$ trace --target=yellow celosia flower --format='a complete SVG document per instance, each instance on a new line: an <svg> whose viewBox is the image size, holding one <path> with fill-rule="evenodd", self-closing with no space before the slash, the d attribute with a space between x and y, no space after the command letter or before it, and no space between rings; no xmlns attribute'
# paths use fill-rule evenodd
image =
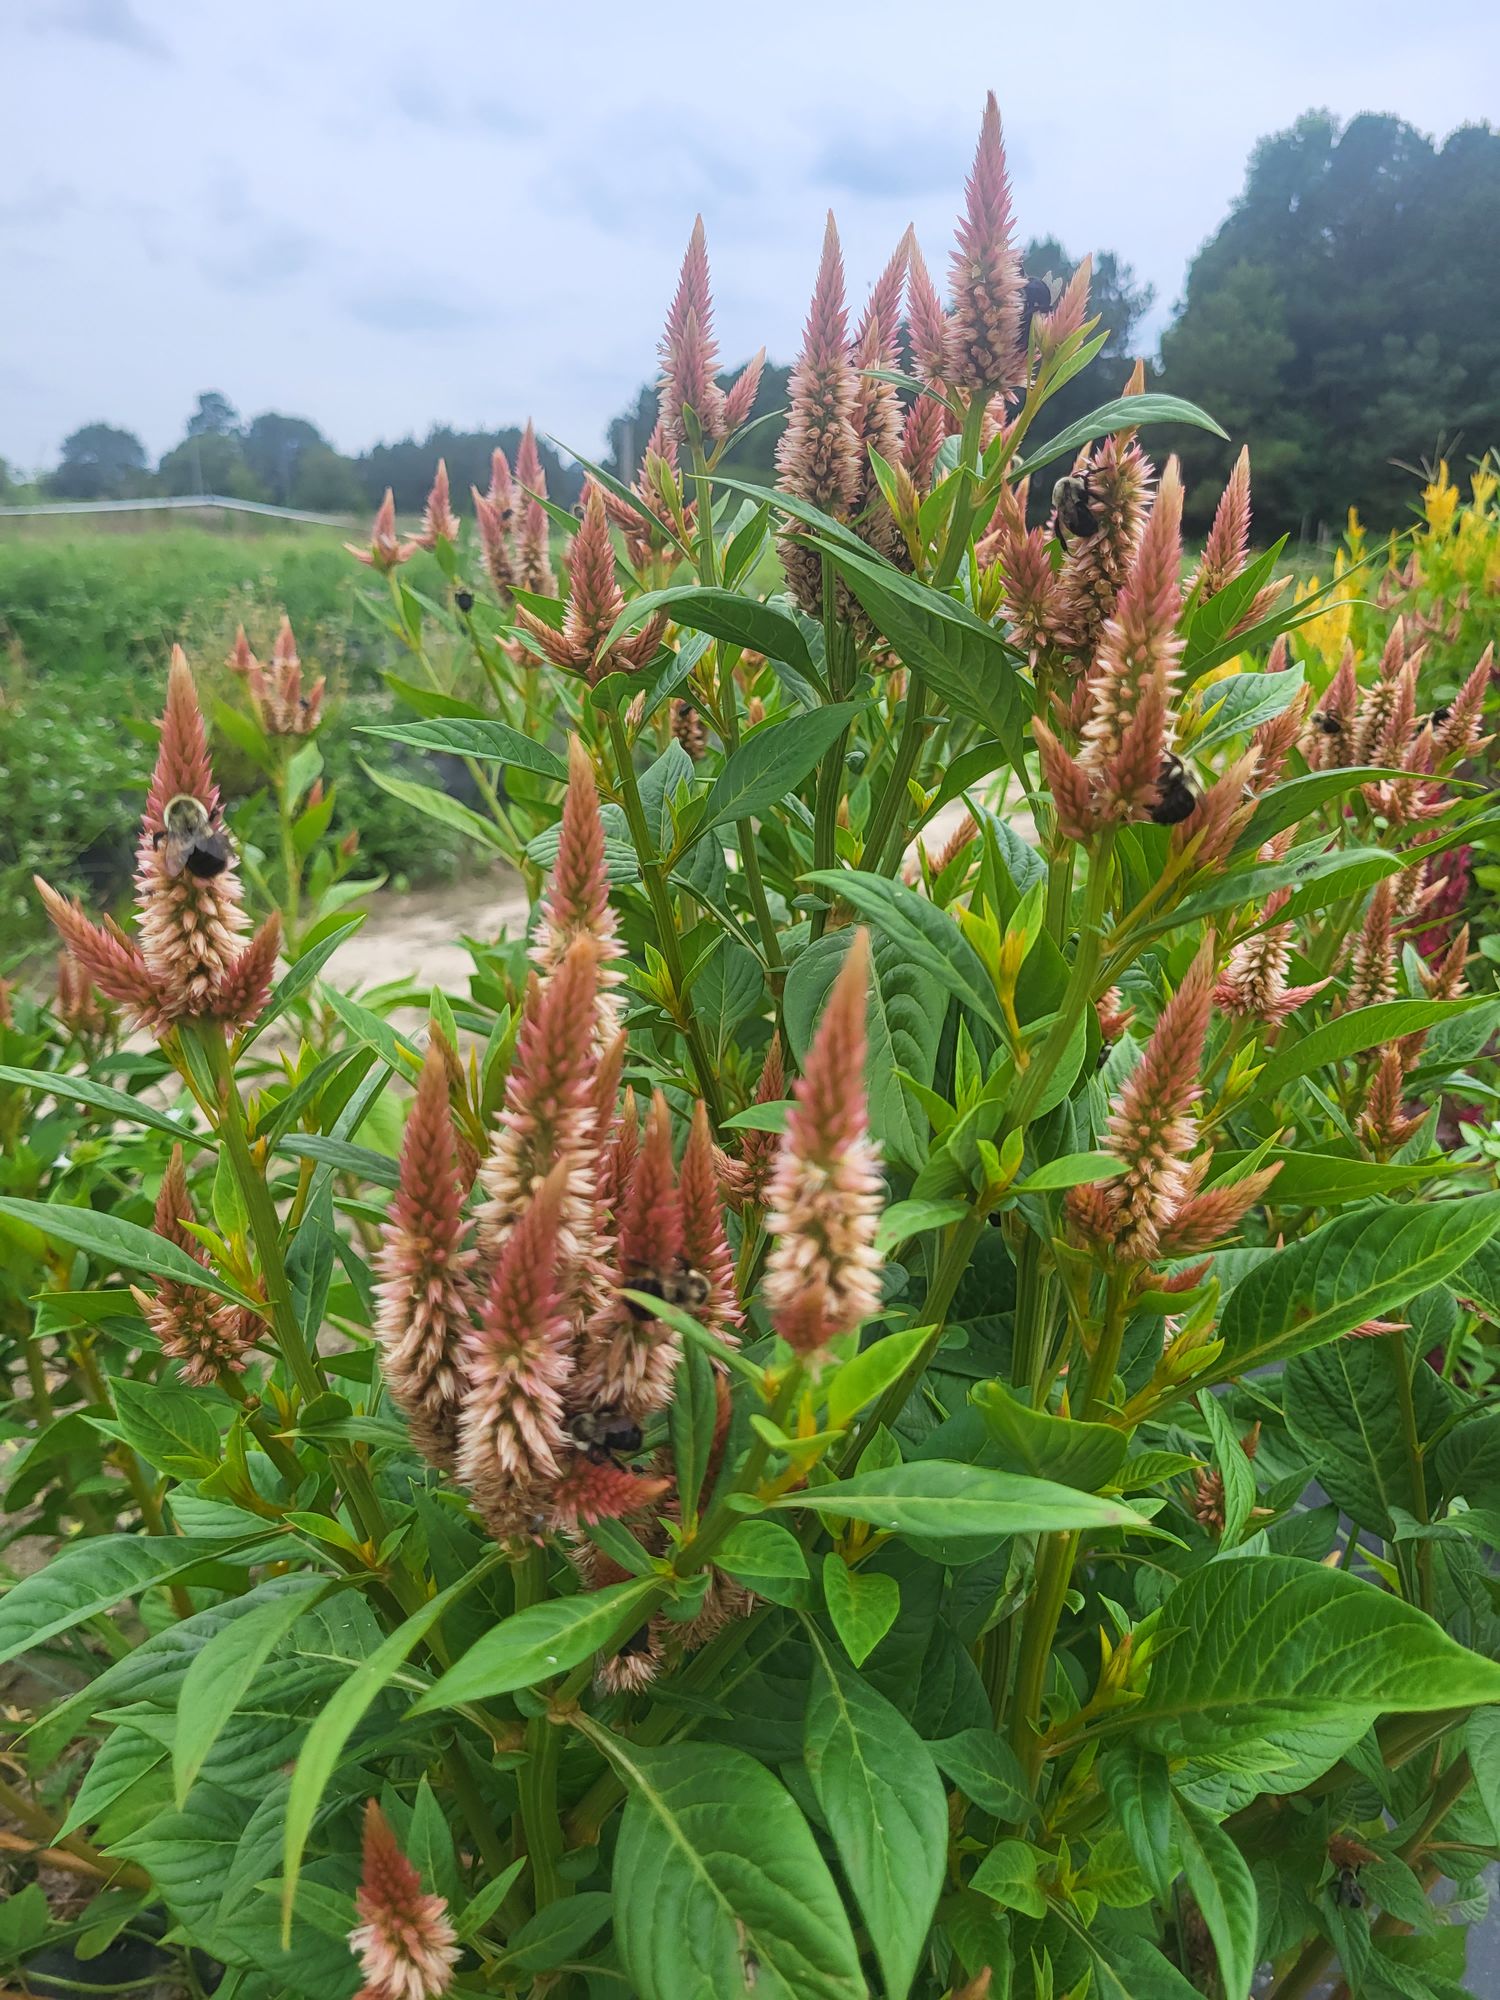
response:
<svg viewBox="0 0 1500 2000"><path fill-rule="evenodd" d="M1424 510L1429 529L1435 537L1445 537L1452 527L1459 501L1458 490L1451 480L1447 460L1441 460L1437 481L1429 484L1423 490Z"/></svg>
<svg viewBox="0 0 1500 2000"><path fill-rule="evenodd" d="M1358 563L1363 558L1366 536L1366 530L1361 522L1356 508L1351 506L1348 511L1345 538L1352 562Z"/></svg>
<svg viewBox="0 0 1500 2000"><path fill-rule="evenodd" d="M1299 628L1303 640L1314 648L1326 663L1337 666L1350 631L1354 591L1344 575L1347 566L1343 550L1335 551L1333 582L1323 599L1323 609ZM1317 595L1322 585L1314 578L1297 585L1294 602L1302 603Z"/></svg>

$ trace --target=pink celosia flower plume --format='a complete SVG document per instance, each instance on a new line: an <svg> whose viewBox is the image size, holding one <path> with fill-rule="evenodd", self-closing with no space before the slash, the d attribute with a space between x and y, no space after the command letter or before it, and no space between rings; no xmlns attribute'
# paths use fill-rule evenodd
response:
<svg viewBox="0 0 1500 2000"><path fill-rule="evenodd" d="M211 1385L223 1372L243 1372L259 1329L255 1315L199 1286L162 1278L153 1296L133 1287L132 1292L163 1352L178 1363L183 1379L194 1387ZM196 1219L187 1184L181 1147L174 1146L155 1204L153 1227L156 1234L206 1269L209 1261L204 1247L185 1225Z"/></svg>
<svg viewBox="0 0 1500 2000"><path fill-rule="evenodd" d="M555 596L557 592L556 576L551 563L549 518L546 510L547 484L533 425L528 418L517 453L514 482L522 491L517 501L516 568L518 586L537 595Z"/></svg>
<svg viewBox="0 0 1500 2000"><path fill-rule="evenodd" d="M673 1162L671 1116L665 1098L656 1092L617 1216L616 1256L619 1286L650 1291L685 1271L683 1213ZM579 1393L583 1407L617 1409L639 1418L669 1403L680 1345L671 1329L634 1308L612 1290L586 1330Z"/></svg>
<svg viewBox="0 0 1500 2000"><path fill-rule="evenodd" d="M168 837L165 809L176 800L197 801L210 834L222 836L218 792L209 765L205 733L192 676L180 647L173 648L158 754L137 846L138 933L128 941L111 921L101 929L39 879L36 884L45 908L77 963L108 997L126 1002L143 1022L161 1031L185 1019L213 1019L232 1029L259 1014L269 994L280 938L279 918L273 915L247 946L238 875L232 845L219 873L205 876L183 861Z"/></svg>
<svg viewBox="0 0 1500 2000"><path fill-rule="evenodd" d="M1105 625L1115 610L1118 597L1134 561L1152 488L1153 467L1133 439L1116 433L1081 456L1073 471L1085 479L1089 509L1096 525L1091 533L1070 543L1059 579L1059 593L1065 610L1059 622L1066 630L1078 666L1085 671L1091 666Z"/></svg>
<svg viewBox="0 0 1500 2000"><path fill-rule="evenodd" d="M946 380L982 395L1010 384L1016 378L1021 330L1022 271L1014 243L1010 192L1000 118L994 93L989 93L951 261L952 311L947 334Z"/></svg>
<svg viewBox="0 0 1500 2000"><path fill-rule="evenodd" d="M747 365L727 394L718 386L719 356L713 325L713 306L705 234L701 215L696 217L659 349L662 367L659 385L659 405L662 428L675 445L691 443L684 412L691 410L704 444L712 448L747 421L755 403L764 364L764 348Z"/></svg>
<svg viewBox="0 0 1500 2000"><path fill-rule="evenodd" d="M449 1103L449 1060L441 1035L434 1029L404 1135L398 1188L385 1224L376 1263L378 1275L375 1333L383 1351L383 1372L392 1399L406 1416L414 1443L432 1465L453 1468L468 1336L477 1299L471 1270L475 1253L463 1245L465 1230L455 1134Z"/></svg>
<svg viewBox="0 0 1500 2000"><path fill-rule="evenodd" d="M680 515L683 527L691 528L696 508L682 495L677 444L659 419L648 438L631 491L638 505L607 489L602 494L608 519L623 533L630 562L639 571L670 547L675 515Z"/></svg>
<svg viewBox="0 0 1500 2000"><path fill-rule="evenodd" d="M370 1800L364 1819L362 1879L355 1900L360 1922L349 1934L349 1947L359 1961L364 1984L355 2000L437 2000L449 1989L460 1952L443 1896L423 1892L419 1873L402 1852L377 1802Z"/></svg>
<svg viewBox="0 0 1500 2000"><path fill-rule="evenodd" d="M1234 947L1213 991L1214 1004L1225 1013L1271 1025L1279 1022L1330 983L1327 979L1301 986L1287 985L1294 926L1290 923L1264 926ZM1265 905L1263 915L1270 918L1290 899L1290 889L1274 892Z"/></svg>
<svg viewBox="0 0 1500 2000"><path fill-rule="evenodd" d="M751 1129L740 1134L740 1150L738 1158L716 1148L715 1163L724 1197L736 1210L747 1204L763 1205L776 1149L775 1134ZM783 1100L786 1094L785 1061L780 1037L774 1034L764 1057L752 1103L758 1106Z"/></svg>
<svg viewBox="0 0 1500 2000"><path fill-rule="evenodd" d="M374 520L370 542L365 545L345 544L345 549L363 563L382 572L388 572L409 559L417 546L416 542L402 540L397 531L393 491L388 486Z"/></svg>
<svg viewBox="0 0 1500 2000"><path fill-rule="evenodd" d="M882 1260L873 1246L883 1200L877 1152L869 1135L865 1075L869 940L860 929L830 992L800 1079L793 1085L793 1102L767 1190L766 1227L775 1239L766 1267L763 1296L775 1330L803 1355L815 1355L841 1334L854 1329L880 1309Z"/></svg>
<svg viewBox="0 0 1500 2000"><path fill-rule="evenodd" d="M1217 595L1244 569L1248 551L1251 520L1250 464L1248 447L1244 447L1239 455L1217 507L1204 550L1203 559L1192 585L1201 600Z"/></svg>
<svg viewBox="0 0 1500 2000"><path fill-rule="evenodd" d="M854 423L858 382L849 351L843 260L833 214L828 215L819 269L800 354L789 381L790 414L777 450L778 487L840 519L846 519L857 505L863 485L864 461ZM789 537L782 540L782 555L792 593L811 616L821 607L821 558Z"/></svg>
<svg viewBox="0 0 1500 2000"><path fill-rule="evenodd" d="M1408 1116L1404 1109L1405 1069L1400 1044L1389 1044L1381 1049L1367 1087L1358 1125L1361 1138L1379 1159L1386 1159L1403 1145L1422 1127L1424 1114L1420 1110Z"/></svg>
<svg viewBox="0 0 1500 2000"><path fill-rule="evenodd" d="M270 736L300 736L312 733L318 726L325 681L321 676L304 694L300 659L290 620L283 616L274 647L270 670L263 666L251 649L242 624L227 663L245 680L250 699L261 728Z"/></svg>
<svg viewBox="0 0 1500 2000"><path fill-rule="evenodd" d="M579 736L569 739L569 783L563 806L558 852L540 908L531 948L532 961L544 975L556 969L578 937L591 938L597 951L601 1032L611 1034L618 1022L620 1004L614 992L624 976L614 963L625 956L609 895L603 830L593 763Z"/></svg>
<svg viewBox="0 0 1500 2000"><path fill-rule="evenodd" d="M562 628L558 631L522 604L516 609L516 621L554 665L582 675L592 686L614 671L636 672L655 656L666 623L662 614L654 615L635 633L624 633L601 655L600 648L626 603L615 571L615 553L600 488L590 481L582 520L568 552L570 590Z"/></svg>
<svg viewBox="0 0 1500 2000"><path fill-rule="evenodd" d="M415 540L418 547L428 550L434 549L440 539L456 544L461 527L451 504L450 483L445 460L440 459L425 506L421 529Z"/></svg>
<svg viewBox="0 0 1500 2000"><path fill-rule="evenodd" d="M708 1285L708 1298L697 1315L705 1325L723 1330L740 1324L742 1317L734 1281L734 1260L725 1234L713 1141L706 1108L701 1101L695 1105L689 1137L682 1159L679 1178L683 1228L682 1254L689 1267L702 1274Z"/></svg>
<svg viewBox="0 0 1500 2000"><path fill-rule="evenodd" d="M476 487L471 488L482 554L490 579L503 601L507 601L518 580L517 530L518 526L517 493L505 452L497 446L492 453L492 470L489 490L482 495Z"/></svg>

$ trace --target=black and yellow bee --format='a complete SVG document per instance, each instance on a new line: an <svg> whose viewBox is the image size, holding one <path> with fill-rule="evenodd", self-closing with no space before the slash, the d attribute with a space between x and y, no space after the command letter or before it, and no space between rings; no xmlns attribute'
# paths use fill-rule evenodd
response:
<svg viewBox="0 0 1500 2000"><path fill-rule="evenodd" d="M163 826L153 835L153 847L161 852L165 873L174 880L185 872L200 880L211 880L223 873L232 855L227 833L198 798L188 794L178 794L168 801L163 811Z"/></svg>

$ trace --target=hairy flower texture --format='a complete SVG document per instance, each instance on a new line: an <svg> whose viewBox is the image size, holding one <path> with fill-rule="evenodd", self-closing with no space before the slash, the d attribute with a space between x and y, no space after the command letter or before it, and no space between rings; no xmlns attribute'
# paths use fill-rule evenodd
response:
<svg viewBox="0 0 1500 2000"><path fill-rule="evenodd" d="M614 912L609 900L603 829L592 760L577 735L569 739L569 782L564 801L557 857L540 908L531 946L532 961L544 976L556 970L577 938L592 940L598 971L597 1022L601 1039L611 1039L618 1025L620 1006L616 991L624 975L613 964L624 956Z"/></svg>
<svg viewBox="0 0 1500 2000"><path fill-rule="evenodd" d="M590 1153L595 1117L592 1090L597 1060L598 945L592 937L578 936L547 979L534 978L527 993L521 1025L491 1152L480 1167L479 1180L487 1198L478 1212L480 1248L488 1258L496 1256L539 1186L559 1164L567 1169L567 1194L562 1221L565 1248L575 1260L586 1252L593 1212L594 1168Z"/></svg>
<svg viewBox="0 0 1500 2000"><path fill-rule="evenodd" d="M251 651L242 625L238 628L234 648L229 657L229 665L243 676L259 723L266 734L275 738L311 735L321 721L321 703L326 681L321 677L304 693L300 659L290 620L283 616L274 647L270 669L265 668Z"/></svg>
<svg viewBox="0 0 1500 2000"><path fill-rule="evenodd" d="M639 1149L639 1115L636 1097L632 1091L627 1091L620 1106L619 1114L602 1145L597 1182L598 1208L602 1223L612 1229L631 1176Z"/></svg>
<svg viewBox="0 0 1500 2000"><path fill-rule="evenodd" d="M656 1618L631 1636L618 1652L601 1658L596 1667L594 1685L601 1695L639 1694L659 1676L665 1662L662 1628L664 1621Z"/></svg>
<svg viewBox="0 0 1500 2000"><path fill-rule="evenodd" d="M1481 735L1483 706L1493 674L1493 644L1489 644L1448 709L1448 713L1433 733L1434 754L1440 766L1448 767L1464 758L1476 755L1493 739Z"/></svg>
<svg viewBox="0 0 1500 2000"><path fill-rule="evenodd" d="M1469 925L1465 923L1451 943L1434 964L1423 967L1420 974L1426 995L1432 999L1451 1000L1462 996L1466 986L1464 969L1469 951L1470 936Z"/></svg>
<svg viewBox="0 0 1500 2000"><path fill-rule="evenodd" d="M1196 591L1201 601L1218 594L1244 570L1248 553L1251 518L1250 462L1248 446L1242 448L1216 509L1199 568L1189 588Z"/></svg>
<svg viewBox="0 0 1500 2000"><path fill-rule="evenodd" d="M639 1419L669 1403L680 1346L677 1336L660 1321L642 1317L614 1290L586 1327L576 1397L577 1408L619 1410ZM685 1269L683 1212L673 1164L671 1114L660 1091L654 1097L617 1218L616 1253L619 1286L649 1290Z"/></svg>
<svg viewBox="0 0 1500 2000"><path fill-rule="evenodd" d="M1281 1169L1281 1162L1250 1172L1235 1182L1200 1192L1196 1191L1209 1168L1212 1156L1204 1154L1188 1168L1189 1193L1160 1229L1160 1247L1162 1254L1173 1256L1191 1255L1216 1246L1235 1228L1249 1209L1258 1204Z"/></svg>
<svg viewBox="0 0 1500 2000"><path fill-rule="evenodd" d="M934 395L918 393L906 414L903 430L900 457L902 467L910 478L919 496L926 497L931 488L940 450L952 427L950 411Z"/></svg>
<svg viewBox="0 0 1500 2000"><path fill-rule="evenodd" d="M417 547L434 550L440 538L456 545L460 531L460 524L451 504L449 477L445 460L440 459L425 506L421 530L415 539Z"/></svg>
<svg viewBox="0 0 1500 2000"><path fill-rule="evenodd" d="M1094 780L1096 809L1107 819L1125 820L1147 812L1155 801L1162 758L1170 748L1169 709L1182 643L1175 631L1181 604L1180 566L1182 489L1175 458L1168 462L1128 578L1102 638L1097 668L1090 680L1092 701L1079 760Z"/></svg>
<svg viewBox="0 0 1500 2000"><path fill-rule="evenodd" d="M1091 512L1097 525L1092 533L1071 543L1062 566L1059 589L1064 608L1058 621L1070 636L1077 661L1086 670L1092 662L1104 627L1113 611L1136 554L1152 484L1153 467L1134 440L1114 434L1081 456L1073 471L1086 479Z"/></svg>
<svg viewBox="0 0 1500 2000"><path fill-rule="evenodd" d="M103 996L128 1006L142 1023L153 1024L158 1020L158 998L155 986L135 942L125 936L111 918L106 918L103 926L94 925L77 903L65 899L39 877L32 878L43 907L80 973L94 984Z"/></svg>
<svg viewBox="0 0 1500 2000"><path fill-rule="evenodd" d="M869 1136L865 1077L869 939L863 928L856 935L831 991L800 1078L793 1087L793 1102L767 1190L766 1228L775 1238L766 1267L763 1296L775 1331L803 1355L817 1355L832 1339L855 1328L880 1308L882 1260L873 1246L883 1199L877 1152Z"/></svg>
<svg viewBox="0 0 1500 2000"><path fill-rule="evenodd" d="M1382 1048L1367 1087L1358 1123L1360 1136L1374 1153L1383 1159L1404 1145L1422 1125L1424 1114L1405 1115L1403 1107L1405 1073L1402 1049L1399 1044L1388 1044Z"/></svg>
<svg viewBox="0 0 1500 2000"><path fill-rule="evenodd" d="M1070 646L1072 637L1066 622L1070 600L1051 561L1048 539L1043 528L1026 529L1008 518L992 530L980 555L991 550L1001 570L1005 595L1005 615L1010 622L1012 642L1027 652L1033 663L1044 653Z"/></svg>
<svg viewBox="0 0 1500 2000"><path fill-rule="evenodd" d="M1213 992L1214 1004L1224 1013L1269 1024L1279 1022L1330 983L1327 979L1303 986L1286 985L1294 925L1288 924L1267 926L1234 947ZM1263 914L1270 917L1289 900L1290 890L1277 891L1267 901Z"/></svg>
<svg viewBox="0 0 1500 2000"><path fill-rule="evenodd" d="M1258 760L1254 781L1256 792L1262 794L1284 777L1287 758L1303 737L1313 698L1311 690L1304 687L1280 714L1258 727L1251 736L1251 747L1257 752ZM1276 671L1276 647L1265 671ZM1280 641L1283 668L1286 661L1285 645Z"/></svg>
<svg viewBox="0 0 1500 2000"><path fill-rule="evenodd" d="M1360 933L1353 950L1350 982L1339 1011L1348 1012L1393 998L1396 990L1395 895L1390 876L1377 883L1371 898Z"/></svg>
<svg viewBox="0 0 1500 2000"><path fill-rule="evenodd" d="M789 381L790 413L776 453L778 488L840 519L847 519L857 506L862 489L865 463L854 424L858 383L849 350L843 262L835 221L829 212L819 268L801 350ZM821 559L788 537L782 539L781 552L792 594L811 616L821 612Z"/></svg>
<svg viewBox="0 0 1500 2000"><path fill-rule="evenodd" d="M550 558L550 527L546 508L547 484L532 421L528 419L518 448L514 478L521 491L517 503L516 564L518 586L537 595L556 596L557 582Z"/></svg>
<svg viewBox="0 0 1500 2000"><path fill-rule="evenodd" d="M719 355L713 329L713 306L704 228L701 214L695 220L659 350L663 368L658 388L661 420L666 433L677 445L690 443L684 412L691 409L705 443L716 444L747 420L755 401L764 364L764 350L755 356L726 395L718 386Z"/></svg>
<svg viewBox="0 0 1500 2000"><path fill-rule="evenodd" d="M626 603L615 571L615 553L600 488L590 481L581 524L573 538L567 558L570 588L562 629L556 630L522 604L516 608L516 621L555 666L581 674L592 687L613 671L637 672L655 656L666 623L663 614L652 615L638 632L623 634L602 654L600 648Z"/></svg>
<svg viewBox="0 0 1500 2000"><path fill-rule="evenodd" d="M1214 975L1214 938L1208 935L1179 987L1160 1015L1143 1054L1110 1111L1107 1126L1110 1152L1127 1164L1125 1173L1110 1181L1071 1191L1065 1207L1074 1225L1122 1263L1150 1263L1160 1255L1164 1231L1195 1192L1187 1164L1196 1136L1191 1113L1200 1096L1199 1075L1211 1010Z"/></svg>
<svg viewBox="0 0 1500 2000"><path fill-rule="evenodd" d="M345 544L345 549L363 563L384 573L392 570L409 559L417 547L415 542L402 540L397 533L393 490L388 487L374 519L370 541L367 545Z"/></svg>
<svg viewBox="0 0 1500 2000"><path fill-rule="evenodd" d="M1387 742L1409 656L1406 650L1404 621L1399 617L1394 621L1383 652L1376 679L1360 692L1349 736L1348 764L1367 765L1382 761L1381 751Z"/></svg>
<svg viewBox="0 0 1500 2000"><path fill-rule="evenodd" d="M503 601L508 602L517 582L517 559L514 528L514 504L509 508L510 520L506 519L506 511L486 494L481 494L476 486L471 488L482 556L491 582ZM497 450L496 457L502 459L505 455Z"/></svg>
<svg viewBox="0 0 1500 2000"><path fill-rule="evenodd" d="M945 381L948 358L949 318L915 238L910 242L907 281L907 331L914 361L919 373L928 384L939 385ZM919 398L919 402L933 399Z"/></svg>
<svg viewBox="0 0 1500 2000"><path fill-rule="evenodd" d="M372 1798L366 1806L363 1834L362 1878L355 1899L360 1922L349 1934L349 1948L359 1961L364 1984L355 2000L435 2000L448 1991L460 1952L442 1895L423 1893L420 1874L402 1852L378 1804Z"/></svg>
<svg viewBox="0 0 1500 2000"><path fill-rule="evenodd" d="M739 1325L743 1318L734 1281L734 1261L724 1229L713 1141L705 1105L695 1104L688 1141L681 1161L679 1184L683 1231L682 1254L688 1266L701 1274L708 1284L708 1298L697 1315L704 1324L722 1331Z"/></svg>
<svg viewBox="0 0 1500 2000"><path fill-rule="evenodd" d="M948 328L945 379L981 395L1009 385L1015 378L1021 326L1022 269L1013 238L1013 217L1000 117L994 93L989 93L950 266L953 305Z"/></svg>
<svg viewBox="0 0 1500 2000"><path fill-rule="evenodd" d="M602 496L609 520L623 533L630 562L638 571L672 544L672 512L681 510L685 525L691 526L694 515L693 505L682 502L676 442L658 419L647 442L632 490L638 504L634 505L608 489ZM664 487L676 496L670 504L664 497Z"/></svg>
<svg viewBox="0 0 1500 2000"><path fill-rule="evenodd" d="M226 1372L243 1372L258 1330L256 1315L198 1286L162 1278L153 1297L133 1287L132 1292L164 1354L178 1363L183 1379L192 1386L208 1386ZM209 1261L204 1247L185 1225L195 1220L180 1147L174 1146L155 1204L153 1226L155 1233L206 1269Z"/></svg>
<svg viewBox="0 0 1500 2000"><path fill-rule="evenodd" d="M1044 781L1050 794L1059 832L1065 839L1076 842L1087 841L1101 823L1101 816L1095 802L1092 775L1067 750L1039 714L1033 718L1031 728L1037 747Z"/></svg>
<svg viewBox="0 0 1500 2000"><path fill-rule="evenodd" d="M1474 849L1468 845L1460 845L1435 856L1424 865L1433 892L1424 905L1424 920L1430 927L1421 931L1414 940L1418 952L1429 961L1446 951L1452 938L1452 922L1464 909L1470 892Z"/></svg>
<svg viewBox="0 0 1500 2000"><path fill-rule="evenodd" d="M851 356L856 379L852 424L860 449L860 484L854 505L860 516L873 509L873 517L862 521L860 532L866 540L893 560L901 560L905 545L877 484L868 453L873 448L893 468L900 465L905 419L894 384L877 379L877 371L893 371L898 364L901 301L912 241L912 232L909 228L875 284L853 337Z"/></svg>
<svg viewBox="0 0 1500 2000"><path fill-rule="evenodd" d="M670 1491L671 1479L647 1473L638 1473L610 1461L578 1453L548 1496L550 1524L570 1532L597 1521L637 1517L660 1501Z"/></svg>
<svg viewBox="0 0 1500 2000"><path fill-rule="evenodd" d="M1301 746L1305 760L1313 771L1345 768L1354 763L1353 746L1354 720L1359 700L1353 644L1346 642L1338 668L1318 704Z"/></svg>
<svg viewBox="0 0 1500 2000"><path fill-rule="evenodd" d="M58 954L54 1008L58 1019L71 1035L88 1040L104 1039L113 1033L117 1018L114 1007L106 1000L67 951ZM14 1026L9 1003L10 984L0 979L0 1027Z"/></svg>
<svg viewBox="0 0 1500 2000"><path fill-rule="evenodd" d="M1222 1536L1226 1524L1224 1483L1222 1472L1213 1467L1199 1467L1194 1474L1194 1488L1191 1509L1198 1521L1215 1536ZM1258 1421L1241 1440L1241 1447L1246 1457L1253 1460L1259 1444L1261 1426Z"/></svg>
<svg viewBox="0 0 1500 2000"><path fill-rule="evenodd" d="M442 1469L453 1469L467 1352L477 1298L471 1271L475 1252L463 1247L464 1226L455 1133L450 1111L448 1054L441 1034L432 1032L418 1089L405 1129L397 1191L382 1230L382 1243L376 1259L378 1308L374 1330L382 1348L384 1376L392 1399L407 1418L414 1443L430 1463Z"/></svg>
<svg viewBox="0 0 1500 2000"><path fill-rule="evenodd" d="M464 1358L465 1387L457 1430L456 1469L496 1536L504 1540L525 1531L546 1492L561 1476L572 1449L565 1418L565 1398L573 1373L574 1318L569 1305L572 1260L565 1239L564 1215L570 1196L568 1167L560 1162L537 1189L494 1262L477 1324L467 1333Z"/></svg>
<svg viewBox="0 0 1500 2000"><path fill-rule="evenodd" d="M1049 313L1040 316L1037 322L1040 360L1044 361L1057 352L1069 338L1081 330L1087 320L1092 272L1092 255L1086 255L1074 272Z"/></svg>
<svg viewBox="0 0 1500 2000"><path fill-rule="evenodd" d="M746 1204L763 1205L775 1154L775 1135L766 1131L746 1130L740 1135L740 1152L737 1158L716 1148L715 1163L725 1200L737 1210ZM786 1094L785 1059L779 1035L773 1035L764 1058L752 1104L759 1105L782 1101Z"/></svg>
<svg viewBox="0 0 1500 2000"><path fill-rule="evenodd" d="M671 725L673 737L695 763L699 762L707 752L709 746L707 728L702 714L690 699L673 698L671 705Z"/></svg>
<svg viewBox="0 0 1500 2000"><path fill-rule="evenodd" d="M1192 814L1172 828L1169 849L1174 857L1192 847L1195 867L1204 870L1225 859L1255 810L1259 753L1252 745L1205 790Z"/></svg>

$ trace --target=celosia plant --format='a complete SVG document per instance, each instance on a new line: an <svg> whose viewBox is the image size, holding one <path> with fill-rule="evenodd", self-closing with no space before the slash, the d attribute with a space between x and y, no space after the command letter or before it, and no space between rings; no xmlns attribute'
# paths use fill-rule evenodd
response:
<svg viewBox="0 0 1500 2000"><path fill-rule="evenodd" d="M0 1092L8 1147L0 1223L22 1275L4 1295L14 1352L10 1506L64 1544L0 1600L0 1654L33 1670L12 1694L18 1745L0 1784L17 1892L0 1916L0 1951L42 1976L127 1929L158 1941L156 1966L237 1999L637 1993L643 2000L1459 1991L1462 1931L1500 1844L1496 1153L1457 1131L1490 1098L1499 1017L1490 966L1471 952L1464 856L1493 834L1491 656L1410 601L1412 563L1470 565L1442 479L1372 611L1355 546L1332 584L1291 593L1274 547L1256 555L1252 452L1240 455L1204 549L1184 552L1176 459L1157 428L1212 420L1143 389L1048 437L1046 404L1101 346L1084 267L1065 283L1022 279L997 106L988 102L942 295L909 233L863 300L829 219L803 336L774 493L724 468L761 379L720 370L704 225L695 224L662 341L661 414L638 468L590 468L576 519L548 503L534 431L459 520L445 469L405 535L388 496L368 540L373 607L411 658L408 719L378 726L372 770L415 807L509 860L532 892L525 934L474 944L469 991L364 1000L320 979L340 932L328 877L307 877L321 688L285 627L266 666L235 647L254 721L241 714L280 805L281 871L222 816L189 665L174 656L139 852L139 918L132 932L41 890L69 955L53 1012L12 998ZM477 805L381 770L378 738L466 759ZM448 602L418 597L403 570L430 551Z"/></svg>

